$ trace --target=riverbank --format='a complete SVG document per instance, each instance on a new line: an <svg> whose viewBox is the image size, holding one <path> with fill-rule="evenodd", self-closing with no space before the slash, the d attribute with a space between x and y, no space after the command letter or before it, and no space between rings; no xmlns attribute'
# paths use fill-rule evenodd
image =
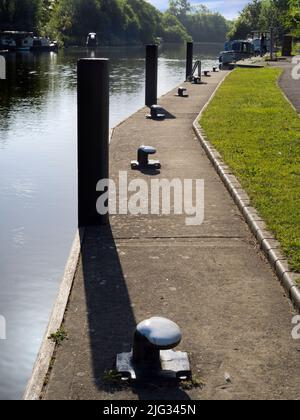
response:
<svg viewBox="0 0 300 420"><path fill-rule="evenodd" d="M210 141L221 154L224 160L233 171L249 195L252 204L257 210L281 244L284 254L288 259L291 269L300 273L300 210L299 206L300 194L299 187L300 145L299 141L300 121L298 114L290 105L283 96L277 82L282 72L280 68L255 69L238 69L229 76L204 114L200 122ZM291 86L295 96L300 95L299 91Z"/></svg>
<svg viewBox="0 0 300 420"><path fill-rule="evenodd" d="M280 285L256 244L240 214L195 136L192 126L195 119L223 78L224 72L212 74L205 85L188 85L189 98L179 99L173 91L161 98L160 103L174 117L162 122L145 119L146 109L141 110L114 131L111 147L111 177L116 181L120 170L128 172L129 181L141 176L149 184L151 176L130 171L129 166L140 143L149 143L157 148L162 169L156 178L205 179L205 218L202 226L185 226L185 216L112 216L109 228L88 228L85 233L63 326L68 338L57 347L41 395L33 393L28 389L27 398L59 399L160 399L250 399L297 398L300 385L298 343L291 338L291 322L294 312ZM206 386L189 389L168 387L118 387L109 385L105 372L113 367L117 353L130 350L133 332L137 322L154 315L161 315L173 319L181 326L183 333L182 349L189 351L194 377Z"/></svg>

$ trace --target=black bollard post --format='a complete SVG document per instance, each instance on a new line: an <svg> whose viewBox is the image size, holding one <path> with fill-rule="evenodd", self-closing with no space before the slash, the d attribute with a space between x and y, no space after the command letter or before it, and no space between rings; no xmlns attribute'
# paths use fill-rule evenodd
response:
<svg viewBox="0 0 300 420"><path fill-rule="evenodd" d="M97 225L103 225L108 223L108 215L103 216L98 214L96 208L96 203L99 195L96 191L96 186L99 181L103 179L108 179L109 175L109 68L109 60L105 59L80 59L78 62L78 223L79 227Z"/></svg>
<svg viewBox="0 0 300 420"><path fill-rule="evenodd" d="M187 42L187 46L186 65L186 81L189 81L190 77L192 77L193 65L193 42Z"/></svg>
<svg viewBox="0 0 300 420"><path fill-rule="evenodd" d="M157 94L158 72L158 45L147 45L146 48L146 89L145 102L146 106L150 107L157 104Z"/></svg>

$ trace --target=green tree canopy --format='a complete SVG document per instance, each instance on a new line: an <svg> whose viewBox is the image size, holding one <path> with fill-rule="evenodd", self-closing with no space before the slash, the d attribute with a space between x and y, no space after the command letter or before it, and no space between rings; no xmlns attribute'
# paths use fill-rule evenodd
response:
<svg viewBox="0 0 300 420"><path fill-rule="evenodd" d="M267 30L271 27L273 27L280 38L282 37L284 33L294 32L296 34L300 35L299 23L300 21L300 0L253 0L247 4L233 24L228 34L229 39L238 38L244 38L254 30Z"/></svg>

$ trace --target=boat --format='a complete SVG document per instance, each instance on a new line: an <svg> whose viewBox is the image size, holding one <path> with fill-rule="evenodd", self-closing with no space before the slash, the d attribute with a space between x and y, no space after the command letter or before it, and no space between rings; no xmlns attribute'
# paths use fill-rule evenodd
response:
<svg viewBox="0 0 300 420"><path fill-rule="evenodd" d="M258 55L265 54L271 51L271 46L270 31L252 31L251 33L251 37L249 40L253 45L255 55ZM262 40L263 37L263 42Z"/></svg>
<svg viewBox="0 0 300 420"><path fill-rule="evenodd" d="M0 32L0 47L6 49L10 51L30 51L33 45L33 33L31 32L19 31L3 31L5 32Z"/></svg>
<svg viewBox="0 0 300 420"><path fill-rule="evenodd" d="M20 31L5 31L0 33L0 49L11 51L58 51L58 44L55 42L51 42L48 37L36 37L32 32Z"/></svg>
<svg viewBox="0 0 300 420"><path fill-rule="evenodd" d="M16 50L16 42L14 38L7 32L0 32L0 50L4 50L9 51Z"/></svg>
<svg viewBox="0 0 300 420"><path fill-rule="evenodd" d="M58 50L58 46L57 42L53 42L47 37L34 37L33 40L33 44L31 50L34 51L56 51Z"/></svg>
<svg viewBox="0 0 300 420"><path fill-rule="evenodd" d="M86 47L91 48L96 48L98 45L98 41L97 34L95 33L89 33L87 37L86 43Z"/></svg>
<svg viewBox="0 0 300 420"><path fill-rule="evenodd" d="M220 53L219 61L220 63L220 69L225 68L236 62L250 57L254 55L254 47L251 41L247 40L232 40L234 41L229 41L225 43L225 50Z"/></svg>

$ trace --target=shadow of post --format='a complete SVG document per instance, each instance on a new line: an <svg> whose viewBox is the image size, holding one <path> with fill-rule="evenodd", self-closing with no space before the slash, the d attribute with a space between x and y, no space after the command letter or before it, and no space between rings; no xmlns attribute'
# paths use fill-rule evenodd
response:
<svg viewBox="0 0 300 420"><path fill-rule="evenodd" d="M123 352L128 352L132 347L133 336L137 323L133 312L130 298L113 233L110 225L101 227L86 227L82 247L82 264L87 307L90 339L90 349L93 365L93 373L98 390L103 392L116 393L125 389L123 385L109 386L104 379L106 370L115 369L116 355ZM154 399L161 400L189 400L188 395L178 388L177 384L172 384L153 383L149 384L135 383L132 387L132 393L137 394L140 400ZM126 389L131 391L128 386Z"/></svg>

